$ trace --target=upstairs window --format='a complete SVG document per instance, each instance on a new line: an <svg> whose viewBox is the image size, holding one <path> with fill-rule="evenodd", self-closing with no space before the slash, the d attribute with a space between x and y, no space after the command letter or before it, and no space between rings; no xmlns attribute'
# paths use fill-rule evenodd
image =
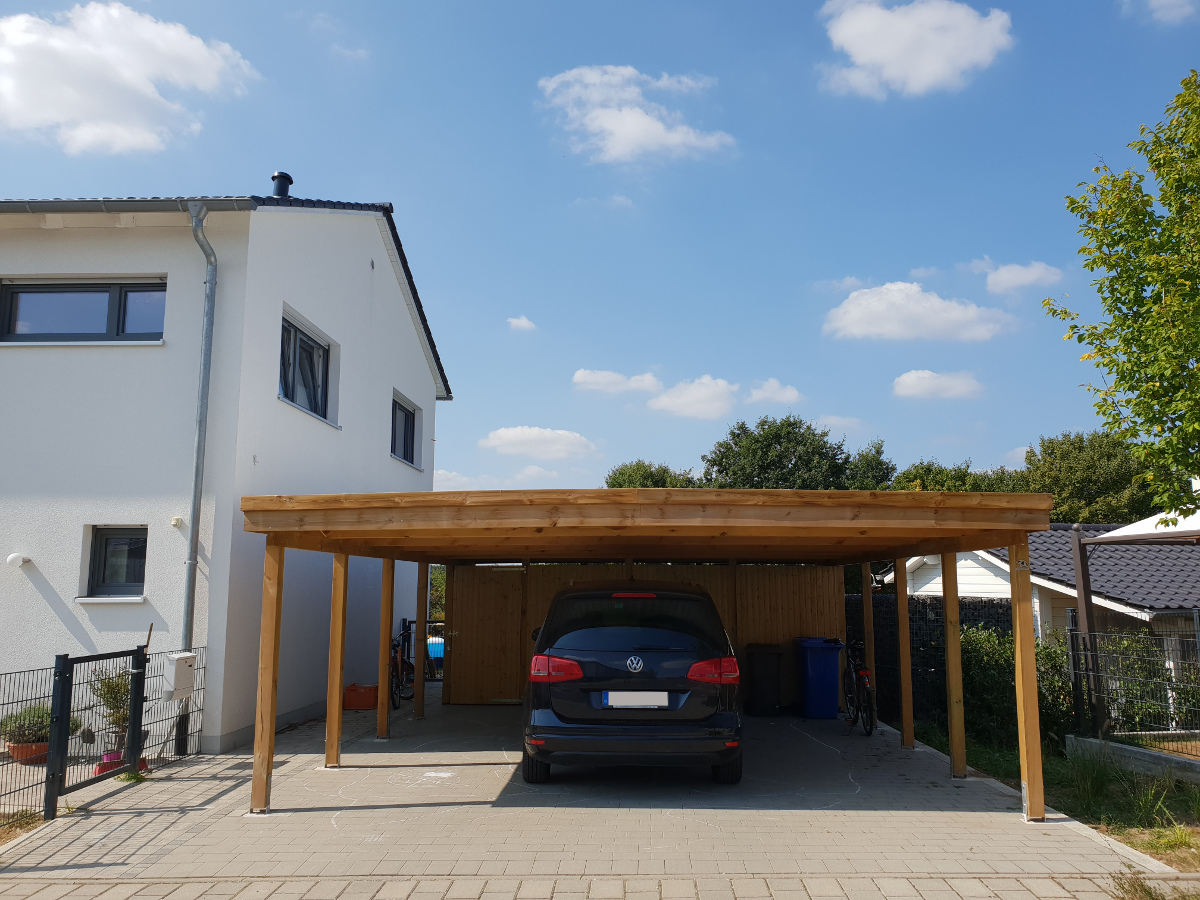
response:
<svg viewBox="0 0 1200 900"><path fill-rule="evenodd" d="M4 285L0 290L0 340L16 342L36 342L157 341L163 338L166 296L165 285L90 284L59 285Z"/></svg>
<svg viewBox="0 0 1200 900"><path fill-rule="evenodd" d="M392 407L392 422L391 451L392 455L409 463L415 465L415 450L416 412L394 399Z"/></svg>
<svg viewBox="0 0 1200 900"><path fill-rule="evenodd" d="M322 418L327 418L329 362L329 347L311 336L287 319L283 319L279 390L280 396Z"/></svg>
<svg viewBox="0 0 1200 900"><path fill-rule="evenodd" d="M147 538L147 528L98 528L94 528L88 596L92 597L140 595L144 593Z"/></svg>

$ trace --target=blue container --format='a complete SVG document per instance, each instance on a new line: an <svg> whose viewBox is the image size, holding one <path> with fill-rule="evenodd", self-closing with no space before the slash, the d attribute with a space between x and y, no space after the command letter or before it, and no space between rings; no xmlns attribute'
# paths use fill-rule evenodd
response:
<svg viewBox="0 0 1200 900"><path fill-rule="evenodd" d="M796 664L797 696L801 715L806 718L821 719L837 719L839 715L838 684L840 653L844 645L839 639L811 638L798 637L793 640Z"/></svg>

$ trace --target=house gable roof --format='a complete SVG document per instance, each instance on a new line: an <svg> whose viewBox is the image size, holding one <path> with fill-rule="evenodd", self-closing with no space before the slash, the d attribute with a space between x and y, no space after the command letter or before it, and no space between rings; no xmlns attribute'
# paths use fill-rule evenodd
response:
<svg viewBox="0 0 1200 900"><path fill-rule="evenodd" d="M436 382L436 397L440 400L453 400L453 395L393 219L394 206L389 203L364 203L288 197L246 195L242 196L174 197L14 200L0 200L0 214L60 214L83 213L187 212L189 202L201 202L209 212L252 211L262 207L283 207L374 212L384 217L401 272L412 301L412 308L423 339L425 354Z"/></svg>

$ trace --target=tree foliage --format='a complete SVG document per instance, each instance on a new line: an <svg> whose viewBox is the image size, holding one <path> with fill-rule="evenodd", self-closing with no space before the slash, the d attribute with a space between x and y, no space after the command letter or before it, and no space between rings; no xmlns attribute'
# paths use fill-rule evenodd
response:
<svg viewBox="0 0 1200 900"><path fill-rule="evenodd" d="M730 430L726 438L717 442L709 453L702 456L704 467L702 483L705 487L749 489L885 489L896 467L883 456L883 441L876 440L852 456L845 448L845 442L830 440L830 432L800 418L789 415L778 419L764 415L752 429L745 421L738 421Z"/></svg>
<svg viewBox="0 0 1200 900"><path fill-rule="evenodd" d="M433 621L444 621L445 613L446 566L442 565L430 565L429 582L428 620Z"/></svg>
<svg viewBox="0 0 1200 900"><path fill-rule="evenodd" d="M973 470L969 459L957 465L944 465L935 460L922 459L897 474L890 485L893 490L926 491L1005 492L1025 492L1029 490L1025 471L1001 467L985 470Z"/></svg>
<svg viewBox="0 0 1200 900"><path fill-rule="evenodd" d="M1083 194L1067 198L1067 208L1081 220L1083 267L1100 275L1093 283L1100 297L1105 317L1096 323L1080 323L1078 314L1050 298L1043 302L1050 315L1069 323L1066 337L1090 348L1081 358L1094 363L1105 376L1102 385L1087 385L1109 432L1133 444L1133 454L1142 462L1159 508L1189 514L1198 508L1188 477L1200 471L1200 371L1197 366L1200 353L1200 76L1193 70L1166 111L1167 121L1140 129L1141 138L1128 145L1144 159L1153 184L1148 189L1144 173L1131 169L1116 173L1103 163L1093 170L1099 177L1094 184L1081 183Z"/></svg>
<svg viewBox="0 0 1200 900"><path fill-rule="evenodd" d="M1150 483L1140 478L1146 471L1145 465L1135 456L1129 443L1117 436L1104 431L1066 432L1054 437L1041 437L1037 450L1030 448L1026 455L1027 491L1052 493L1055 501L1051 513L1052 521L1094 523L1131 523L1162 510L1155 505Z"/></svg>
<svg viewBox="0 0 1200 900"><path fill-rule="evenodd" d="M605 478L605 487L610 488L688 488L697 486L697 482L689 470L674 470L665 464L652 464L641 458L615 466Z"/></svg>

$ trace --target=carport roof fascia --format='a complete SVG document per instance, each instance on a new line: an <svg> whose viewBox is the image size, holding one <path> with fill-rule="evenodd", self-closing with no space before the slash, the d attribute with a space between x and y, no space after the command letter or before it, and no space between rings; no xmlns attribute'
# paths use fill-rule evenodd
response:
<svg viewBox="0 0 1200 900"><path fill-rule="evenodd" d="M638 560L845 563L996 547L1049 528L1050 494L923 492L657 489L592 489L584 490L415 492L410 493L243 497L244 530L271 535L273 542L288 547L387 558L466 562Z"/></svg>

